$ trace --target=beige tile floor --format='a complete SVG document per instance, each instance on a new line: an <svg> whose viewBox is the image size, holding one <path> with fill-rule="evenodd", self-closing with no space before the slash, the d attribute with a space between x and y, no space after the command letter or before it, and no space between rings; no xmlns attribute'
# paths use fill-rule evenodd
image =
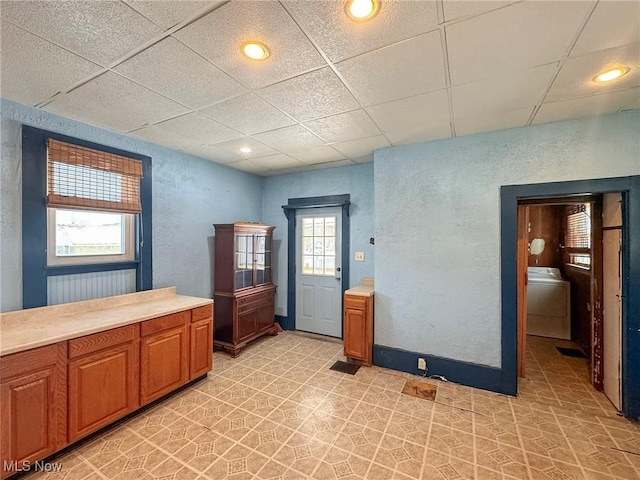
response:
<svg viewBox="0 0 640 480"><path fill-rule="evenodd" d="M527 378L520 383L520 395L515 398L435 380L439 388L435 402L399 394L408 375L375 367L361 368L354 377L328 370L341 357L342 345L290 332L255 342L236 360L223 353L214 353L214 368L207 379L85 443L56 460L64 466L61 474L31 474L28 478L185 479L373 479L426 479L430 480L481 479L640 479L640 426L619 417L607 399L588 384L587 360L559 356L554 345L571 346L570 342L528 337Z"/></svg>

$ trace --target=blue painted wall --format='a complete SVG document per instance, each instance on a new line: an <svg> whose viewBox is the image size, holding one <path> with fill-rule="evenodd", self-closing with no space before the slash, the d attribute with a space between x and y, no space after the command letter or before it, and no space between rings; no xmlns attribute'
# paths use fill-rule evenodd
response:
<svg viewBox="0 0 640 480"><path fill-rule="evenodd" d="M212 290L213 223L231 222L239 220L260 221L262 216L262 178L222 166L206 160L113 132L2 99L0 103L0 114L2 122L2 143L0 209L2 222L0 227L1 257L0 309L6 311L22 308L21 287L22 283L21 260L21 166L20 123L151 157L153 172L153 277L155 288L176 285L179 293L210 298Z"/></svg>
<svg viewBox="0 0 640 480"><path fill-rule="evenodd" d="M376 300L375 344L495 367L501 367L500 260L500 185L509 185L635 175L640 174L640 109L613 115L489 133L428 143L389 148L375 152L374 172L376 248Z"/></svg>
<svg viewBox="0 0 640 480"><path fill-rule="evenodd" d="M349 280L351 286L360 284L361 277L374 277L374 246L369 243L369 238L374 235L374 204L373 181L373 163L358 165L324 169L292 174L267 177L264 181L263 206L263 222L277 227L274 232L275 252L275 283L278 287L276 301L276 315L287 315L287 220L281 207L288 203L288 199L293 198L346 194L351 194L350 227L351 231L350 242L350 271ZM357 262L353 260L355 251L365 251L365 262Z"/></svg>

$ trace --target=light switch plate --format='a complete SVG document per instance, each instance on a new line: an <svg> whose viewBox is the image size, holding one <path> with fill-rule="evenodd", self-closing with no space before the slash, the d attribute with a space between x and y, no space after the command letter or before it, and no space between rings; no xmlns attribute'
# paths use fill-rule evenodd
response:
<svg viewBox="0 0 640 480"><path fill-rule="evenodd" d="M356 251L355 254L355 261L364 261L364 256L365 258L364 252L360 252Z"/></svg>

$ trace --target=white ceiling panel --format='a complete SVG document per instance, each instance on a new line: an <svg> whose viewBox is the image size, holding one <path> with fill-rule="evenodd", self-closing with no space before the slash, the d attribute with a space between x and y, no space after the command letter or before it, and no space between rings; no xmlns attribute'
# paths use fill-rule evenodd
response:
<svg viewBox="0 0 640 480"><path fill-rule="evenodd" d="M627 109L640 108L640 87L621 91L557 102L544 103L539 110L533 120L532 124L538 124L583 117L599 115L615 112L619 110Z"/></svg>
<svg viewBox="0 0 640 480"><path fill-rule="evenodd" d="M486 114L516 109L522 107L534 107L541 101L542 97L557 71L557 62L543 66L517 72L513 74L458 86L451 88L454 118L457 120L463 118L476 118Z"/></svg>
<svg viewBox="0 0 640 480"><path fill-rule="evenodd" d="M189 146L180 147L177 149L183 152L218 163L222 164L230 162L236 159L222 156L220 153L215 151L212 146L206 145L187 145Z"/></svg>
<svg viewBox="0 0 640 480"><path fill-rule="evenodd" d="M452 84L456 85L493 77L500 74L558 61L566 54L577 31L594 2L552 2L541 1L519 3L446 27L450 71Z"/></svg>
<svg viewBox="0 0 640 480"><path fill-rule="evenodd" d="M285 168L300 167L305 165L298 160L295 159L284 154L277 154L251 159L252 163L270 169L280 169Z"/></svg>
<svg viewBox="0 0 640 480"><path fill-rule="evenodd" d="M489 1L485 0L481 1L475 0L468 1L448 0L443 0L443 8L445 20L450 21L459 18L481 14L504 6L514 2L512 1Z"/></svg>
<svg viewBox="0 0 640 480"><path fill-rule="evenodd" d="M359 108L359 104L340 80L329 67L308 73L260 90L260 95L277 107L299 121L304 121Z"/></svg>
<svg viewBox="0 0 640 480"><path fill-rule="evenodd" d="M225 163L245 159L277 154L278 152L270 147L250 137L242 137L237 139L218 143L210 146L210 150L214 156L219 156L221 163ZM240 148L250 148L252 152L241 152Z"/></svg>
<svg viewBox="0 0 640 480"><path fill-rule="evenodd" d="M446 89L434 92L370 107L369 111L376 124L387 134L392 134L398 135L403 129L410 133L431 127L449 125L450 119L448 96Z"/></svg>
<svg viewBox="0 0 640 480"><path fill-rule="evenodd" d="M381 132L364 110L360 109L307 122L305 125L307 127L317 135L328 143L339 142L372 136L380 134Z"/></svg>
<svg viewBox="0 0 640 480"><path fill-rule="evenodd" d="M42 102L59 92L67 89L84 78L100 70L101 67L21 29L5 21L1 21L1 45L0 82L2 90L2 96L17 102L32 106Z"/></svg>
<svg viewBox="0 0 640 480"><path fill-rule="evenodd" d="M546 102L604 93L608 91L619 90L640 85L640 42L630 45L604 50L574 58L570 58L566 60L545 99ZM598 74L621 66L625 66L631 69L628 74L610 82L597 82L592 79Z"/></svg>
<svg viewBox="0 0 640 480"><path fill-rule="evenodd" d="M313 164L329 162L345 159L345 156L330 146L326 145L318 145L320 146L310 147L302 150L292 151L288 154L292 157L306 164Z"/></svg>
<svg viewBox="0 0 640 480"><path fill-rule="evenodd" d="M347 157L352 159L356 159L370 154L374 150L379 148L390 147L389 143L383 135L379 135L371 137L342 142L333 144L332 147Z"/></svg>
<svg viewBox="0 0 640 480"><path fill-rule="evenodd" d="M247 89L209 62L176 40L169 37L147 49L116 67L115 71L149 88L191 108L197 108L234 96L246 93Z"/></svg>
<svg viewBox="0 0 640 480"><path fill-rule="evenodd" d="M353 163L359 164L370 163L374 161L374 155L372 151L370 154L360 157L352 159Z"/></svg>
<svg viewBox="0 0 640 480"><path fill-rule="evenodd" d="M248 94L221 102L206 108L199 109L201 112L229 126L246 134L252 134L292 125L296 122L260 97L253 93Z"/></svg>
<svg viewBox="0 0 640 480"><path fill-rule="evenodd" d="M192 140L193 144L213 144L242 137L242 134L219 123L197 112L193 112L155 124L158 127L172 133L180 135Z"/></svg>
<svg viewBox="0 0 640 480"><path fill-rule="evenodd" d="M304 35L278 2L268 1L243 1L228 3L174 34L181 41L212 61L230 75L251 88L260 88L322 66L326 64L318 52ZM271 53L270 57L262 61L249 60L242 55L241 50L242 43L255 39L266 44Z"/></svg>
<svg viewBox="0 0 640 480"><path fill-rule="evenodd" d="M533 110L533 107L532 107L490 113L463 119L456 119L455 126L456 136L470 135L495 130L523 127L527 124L529 118Z"/></svg>
<svg viewBox="0 0 640 480"><path fill-rule="evenodd" d="M339 161L328 162L302 166L303 167L296 167L283 169L279 169L272 173L277 174L282 174L297 173L307 171L324 169L341 167L348 166L352 166L355 164L350 160L337 160Z"/></svg>
<svg viewBox="0 0 640 480"><path fill-rule="evenodd" d="M160 27L166 30L188 19L190 19L201 12L218 4L224 3L221 1L194 1L182 0L178 1L172 0L155 0L151 1L145 0L124 0L140 13Z"/></svg>
<svg viewBox="0 0 640 480"><path fill-rule="evenodd" d="M367 106L431 91L436 90L445 86L445 77L443 56L439 31L435 31L382 49L347 60L336 65L337 69L358 98Z"/></svg>
<svg viewBox="0 0 640 480"><path fill-rule="evenodd" d="M344 0L307 2L301 1L286 1L284 5L301 27L327 55L330 60L334 62L382 47L427 32L437 26L436 1L407 1L385 0L379 2L380 8L376 16L368 22L355 22L347 15Z"/></svg>
<svg viewBox="0 0 640 480"><path fill-rule="evenodd" d="M288 153L323 144L324 142L319 138L300 125L292 126L257 134L252 137L275 149L285 153Z"/></svg>
<svg viewBox="0 0 640 480"><path fill-rule="evenodd" d="M64 95L59 95L49 104L44 107L48 111L80 120L120 132L129 131L150 123L154 123L168 117L174 116L187 112L184 107L126 79L112 72L108 72Z"/></svg>
<svg viewBox="0 0 640 480"><path fill-rule="evenodd" d="M7 20L101 65L105 65L121 57L131 50L161 33L161 29L122 2L95 0L93 1L3 1L0 15Z"/></svg>
<svg viewBox="0 0 640 480"><path fill-rule="evenodd" d="M427 142L447 138L451 138L451 127L448 123L446 124L426 126L417 125L408 129L398 130L386 134L393 145L400 145L423 142Z"/></svg>
<svg viewBox="0 0 640 480"><path fill-rule="evenodd" d="M172 131L157 125L149 125L139 129L127 133L142 140L168 147L182 149L194 145L193 139L185 137L184 135Z"/></svg>
<svg viewBox="0 0 640 480"><path fill-rule="evenodd" d="M586 53L619 46L640 42L640 2L636 1L600 1L580 35L571 53L572 57Z"/></svg>
<svg viewBox="0 0 640 480"><path fill-rule="evenodd" d="M237 162L233 164L233 168L239 170L250 173L263 176L271 173L271 170L267 167L263 165L256 164L253 160L244 160L243 161Z"/></svg>

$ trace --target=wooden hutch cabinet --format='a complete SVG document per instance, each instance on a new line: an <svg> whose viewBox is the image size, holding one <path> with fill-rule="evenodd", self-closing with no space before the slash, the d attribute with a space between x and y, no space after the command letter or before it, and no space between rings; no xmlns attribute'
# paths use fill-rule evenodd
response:
<svg viewBox="0 0 640 480"><path fill-rule="evenodd" d="M222 348L236 358L247 343L265 334L276 334L274 302L275 292L272 269L272 233L275 227L254 223L237 222L233 224L214 224L215 232L214 319L214 347Z"/></svg>

